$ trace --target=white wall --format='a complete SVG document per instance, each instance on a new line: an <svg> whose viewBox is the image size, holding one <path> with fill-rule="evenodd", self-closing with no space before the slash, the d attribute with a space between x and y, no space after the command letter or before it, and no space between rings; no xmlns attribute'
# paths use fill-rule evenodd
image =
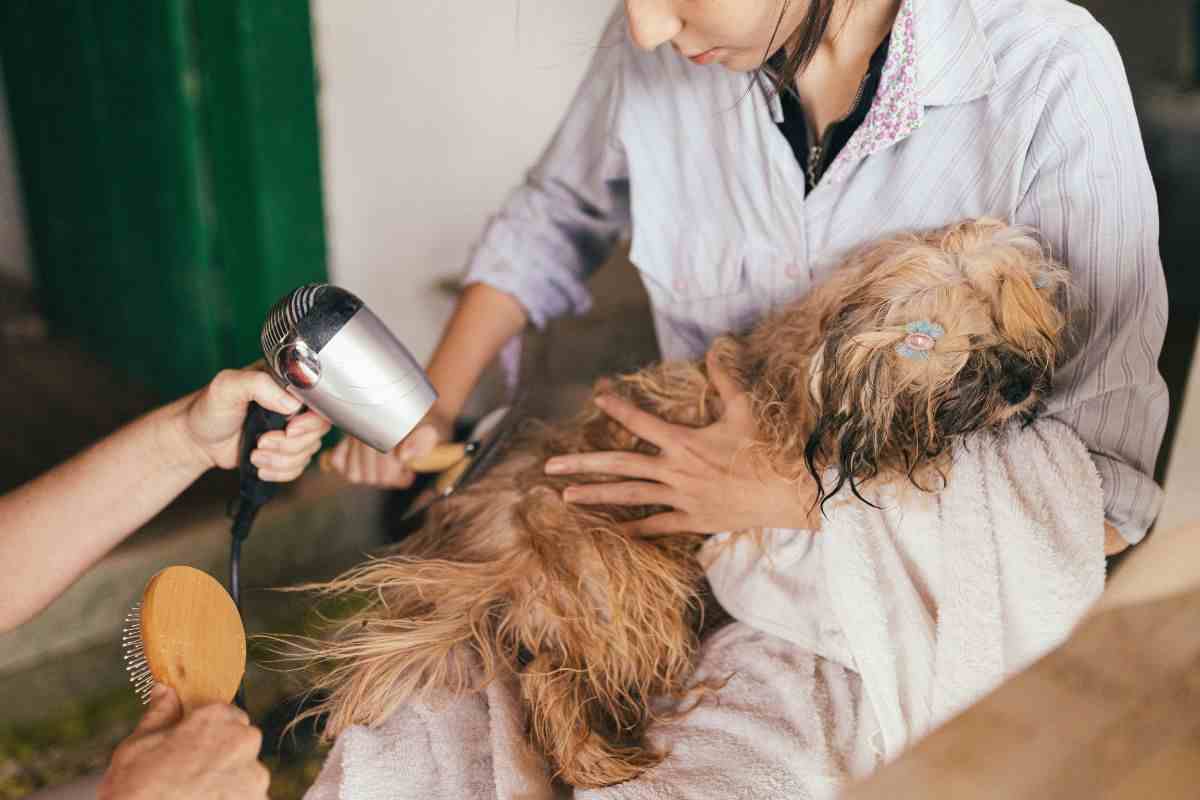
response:
<svg viewBox="0 0 1200 800"><path fill-rule="evenodd" d="M453 300L435 288L438 280L457 276L485 223L545 146L579 81L615 3L606 0L313 0L314 29L320 82L319 96L326 209L333 281L360 294L422 361L431 352Z"/></svg>
<svg viewBox="0 0 1200 800"><path fill-rule="evenodd" d="M17 279L23 282L31 281L30 260L21 204L9 123L7 101L4 94L3 76L0 72L0 277Z"/></svg>

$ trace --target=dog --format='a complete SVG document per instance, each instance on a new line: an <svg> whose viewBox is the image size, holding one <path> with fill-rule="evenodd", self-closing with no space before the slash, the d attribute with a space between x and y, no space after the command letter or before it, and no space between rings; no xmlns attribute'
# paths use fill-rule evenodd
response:
<svg viewBox="0 0 1200 800"><path fill-rule="evenodd" d="M600 787L632 779L665 757L644 740L652 699L685 696L692 676L707 600L699 551L705 537L690 533L641 539L623 532L620 524L669 509L570 505L561 498L567 485L610 480L607 476L547 476L542 467L551 456L580 452L625 450L653 454L657 451L592 406L566 424L525 427L502 459L473 485L435 505L425 526L389 553L317 588L328 595L354 594L361 605L325 639L311 640L304 655L322 666L313 679L328 738L352 724L379 724L403 703L440 693L474 692L498 677L515 678L527 717L529 739L559 779L575 787ZM872 482L900 482L933 492L950 476L953 445L974 433L1032 421L1048 392L1066 340L1068 276L1030 232L990 219L974 219L924 233L892 236L856 251L809 295L769 316L744 334L722 336L713 345L718 362L749 396L759 434L753 445L778 475L798 483L816 481L819 501L862 501L858 489ZM718 421L724 409L704 363L664 363L613 379L603 388L678 426L703 427Z"/></svg>

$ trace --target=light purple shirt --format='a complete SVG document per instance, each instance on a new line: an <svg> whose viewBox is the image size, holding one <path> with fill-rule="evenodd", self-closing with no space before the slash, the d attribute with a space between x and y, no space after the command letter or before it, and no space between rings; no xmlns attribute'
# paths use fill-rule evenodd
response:
<svg viewBox="0 0 1200 800"><path fill-rule="evenodd" d="M537 326L556 315L584 312L591 302L584 281L623 236L632 236L631 254L650 295L661 352L665 358L697 358L719 333L743 329L772 309L809 291L854 246L901 230L937 227L966 217L995 216L1036 228L1073 274L1078 298L1088 311L1077 335L1081 344L1060 374L1047 411L1071 426L1091 450L1103 482L1107 517L1131 543L1140 540L1158 513L1162 492L1150 477L1166 424L1169 397L1156 367L1166 324L1166 290L1158 248L1158 208L1124 69L1111 37L1086 11L1064 0L904 0L879 90L866 120L810 194L801 168L777 125L781 110L762 79L689 62L668 46L642 53L630 41L623 14L617 12L562 125L538 164L490 223L468 267L467 282L483 282L516 296Z"/></svg>

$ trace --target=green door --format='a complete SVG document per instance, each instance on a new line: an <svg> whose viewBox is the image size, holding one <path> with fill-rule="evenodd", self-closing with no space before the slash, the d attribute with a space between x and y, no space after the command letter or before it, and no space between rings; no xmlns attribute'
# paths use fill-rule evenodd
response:
<svg viewBox="0 0 1200 800"><path fill-rule="evenodd" d="M102 358L171 395L196 388L222 367L244 365L258 356L257 333L266 310L280 296L303 282L326 279L314 66L308 4L303 0L5 0L0 3L0 48L35 265L35 280L44 310L56 333L77 337Z"/></svg>

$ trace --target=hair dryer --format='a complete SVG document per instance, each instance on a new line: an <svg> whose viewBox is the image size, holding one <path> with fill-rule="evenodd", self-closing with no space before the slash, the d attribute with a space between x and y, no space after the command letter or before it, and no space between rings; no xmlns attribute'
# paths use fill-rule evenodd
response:
<svg viewBox="0 0 1200 800"><path fill-rule="evenodd" d="M296 289L280 300L269 313L261 333L262 349L270 370L286 389L341 430L357 438L381 452L389 452L414 429L438 398L422 369L400 341L359 298L344 289L326 284L310 284Z"/></svg>
<svg viewBox="0 0 1200 800"><path fill-rule="evenodd" d="M279 301L268 314L261 333L261 345L270 372L284 388L337 427L382 452L389 452L419 424L438 397L421 367L402 344L370 309L354 294L329 284L309 284L295 289ZM247 538L259 509L277 493L279 485L261 480L249 457L264 432L286 428L288 418L251 403L243 428L240 452L240 488L233 516L233 539L230 561L230 591L240 611L239 571L241 542Z"/></svg>

